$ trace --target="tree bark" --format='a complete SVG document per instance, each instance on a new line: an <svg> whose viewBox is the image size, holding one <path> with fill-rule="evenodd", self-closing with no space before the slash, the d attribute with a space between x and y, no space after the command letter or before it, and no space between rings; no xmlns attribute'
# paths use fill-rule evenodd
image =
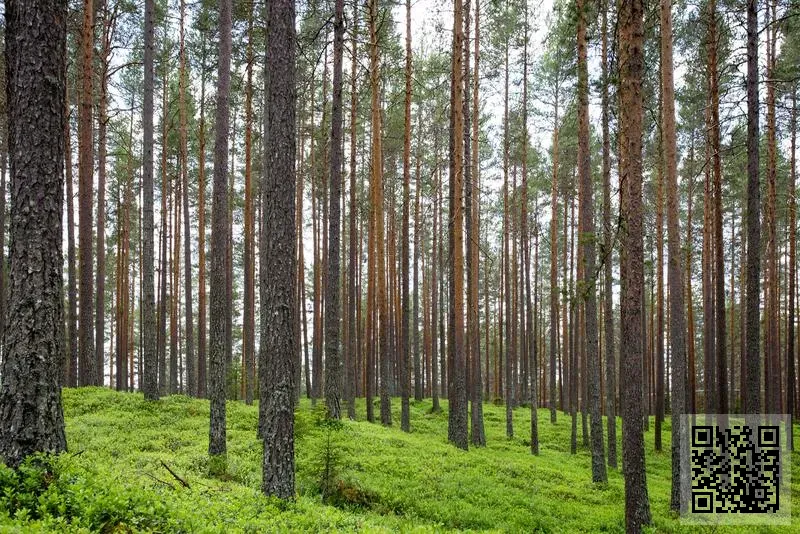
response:
<svg viewBox="0 0 800 534"><path fill-rule="evenodd" d="M145 0L144 45L144 86L143 109L143 148L144 152L142 182L143 193L142 226L143 237L142 242L142 337L143 369L141 383L141 388L146 399L155 400L159 399L158 382L158 364L156 338L156 322L154 279L154 252L153 177L153 48L154 26L154 0Z"/></svg>
<svg viewBox="0 0 800 534"><path fill-rule="evenodd" d="M643 3L639 0L620 3L619 14L620 85L619 89L620 121L620 180L623 185L622 227L622 276L624 280L621 301L622 316L621 363L623 430L623 469L625 480L625 506L626 529L628 533L639 533L651 520L646 480L642 420L642 363L643 349L642 338L643 238L642 195L642 79L644 67L643 46L644 37L643 18Z"/></svg>
<svg viewBox="0 0 800 534"><path fill-rule="evenodd" d="M37 452L59 453L67 449L61 400L61 381L64 358L62 283L63 262L62 249L62 226L66 73L66 33L67 3L52 1L36 2L11 0L5 4L5 17L8 119L9 129L8 141L11 183L11 213L9 249L10 289L6 316L8 320L3 339L4 355L0 393L0 456L9 467L17 468L27 456Z"/></svg>
<svg viewBox="0 0 800 534"><path fill-rule="evenodd" d="M603 483L607 481L601 411L600 388L600 359L598 337L597 306L595 287L596 240L594 214L593 186L591 172L589 118L589 97L587 51L587 6L584 0L577 0L578 22L577 31L578 79L578 168L580 185L580 230L582 246L583 268L583 279L578 282L582 295L585 318L585 337L586 357L588 376L583 379L588 382L589 408L591 423L592 481Z"/></svg>
<svg viewBox="0 0 800 534"><path fill-rule="evenodd" d="M339 284L340 270L340 238L342 171L342 93L343 79L342 70L344 43L344 0L335 0L334 35L333 91L329 159L330 190L329 195L329 228L327 281L325 291L325 398L328 416L333 419L341 419L342 375L342 358L339 350L340 338L340 288Z"/></svg>
<svg viewBox="0 0 800 534"><path fill-rule="evenodd" d="M605 339L604 348L606 363L606 394L605 413L607 420L608 446L608 467L617 468L616 419L616 361L614 333L613 288L613 249L611 211L611 187L610 183L611 163L609 124L609 84L608 45L608 0L604 0L602 7L602 34L601 55L602 77L602 147L603 209L603 244L602 250L604 269L604 289L603 312Z"/></svg>
<svg viewBox="0 0 800 534"><path fill-rule="evenodd" d="M94 155L93 148L93 64L94 41L93 24L93 0L84 0L83 27L81 35L81 88L78 105L79 157L79 302L79 385L100 385L100 376L94 346L93 304L94 292L92 276L93 272L92 249L93 242L92 229Z"/></svg>
<svg viewBox="0 0 800 534"><path fill-rule="evenodd" d="M669 322L669 336L671 352L671 391L670 395L672 431L672 477L671 510L680 510L681 490L681 443L686 443L687 431L683 421L683 416L686 412L686 399L685 390L687 386L686 351L685 337L686 333L683 274L682 266L683 256L680 241L677 171L677 149L675 115L674 72L673 65L671 0L660 0L661 45L662 129L665 164L668 250Z"/></svg>
<svg viewBox="0 0 800 534"><path fill-rule="evenodd" d="M254 246L254 206L252 176L252 128L253 116L252 105L254 56L253 51L253 9L251 5L248 17L246 56L245 122L245 192L244 215L244 251L243 258L244 284L242 356L243 364L241 371L244 387L243 396L245 403L249 405L253 403L255 380L255 269Z"/></svg>
<svg viewBox="0 0 800 534"><path fill-rule="evenodd" d="M209 397L211 401L209 440L209 455L214 456L226 455L226 412L225 407L226 357L226 318L230 315L226 288L227 238L229 225L228 216L228 186L227 181L228 161L229 109L231 42L231 0L221 0L219 7L219 47L215 126L214 167L210 280L211 299L210 310L212 318L209 345ZM290 157L294 158L294 150L290 150ZM291 256L289 251L282 253Z"/></svg>
<svg viewBox="0 0 800 534"><path fill-rule="evenodd" d="M267 80L266 144L264 154L263 210L260 244L261 339L259 365L267 369L261 384L262 402L266 403L264 433L263 492L286 500L294 498L294 370L297 338L293 335L297 278L296 271L295 201L295 113L296 99L295 76L295 6L292 0L276 0L268 4L266 68L270 73Z"/></svg>

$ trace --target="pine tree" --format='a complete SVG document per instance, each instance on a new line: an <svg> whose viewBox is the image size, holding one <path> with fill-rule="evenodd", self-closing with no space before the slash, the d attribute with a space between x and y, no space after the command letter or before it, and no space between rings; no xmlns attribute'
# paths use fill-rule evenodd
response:
<svg viewBox="0 0 800 534"><path fill-rule="evenodd" d="M619 33L620 181L623 185L621 213L623 226L622 231L621 263L623 281L621 299L621 379L622 383L621 400L623 423L623 470L625 478L626 520L626 532L639 533L651 520L646 480L642 424L642 379L643 345L642 341L643 251L642 194L642 80L644 63L643 50L644 31L643 24L643 3L639 0L621 3L619 11Z"/></svg>
<svg viewBox="0 0 800 534"><path fill-rule="evenodd" d="M62 249L62 230L65 103L66 87L66 3L53 1L35 2L11 0L5 4L5 17L7 83L8 141L11 183L11 216L9 251L9 295L7 313L9 322L3 338L4 354L0 392L0 455L7 466L17 468L27 456L37 452L58 453L67 450L60 387L64 358L62 283L63 262Z"/></svg>
<svg viewBox="0 0 800 534"><path fill-rule="evenodd" d="M259 253L260 265L261 338L259 363L266 371L260 378L261 402L266 403L263 435L264 445L262 490L266 494L289 500L295 496L294 459L294 370L297 339L294 333L294 322L296 289L295 182L295 110L296 104L295 81L295 8L292 0L276 0L267 5L267 44L265 69L270 73L266 80L267 109L265 114L266 148L264 152L264 179L262 184L263 198L269 199L263 206Z"/></svg>

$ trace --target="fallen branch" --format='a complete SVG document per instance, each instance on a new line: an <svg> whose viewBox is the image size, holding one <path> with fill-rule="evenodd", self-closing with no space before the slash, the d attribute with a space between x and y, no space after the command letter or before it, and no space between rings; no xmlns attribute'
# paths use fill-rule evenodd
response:
<svg viewBox="0 0 800 534"><path fill-rule="evenodd" d="M144 475L161 484L171 488L171 489L176 490L175 486L170 483L166 481L164 481L147 472L142 472Z"/></svg>
<svg viewBox="0 0 800 534"><path fill-rule="evenodd" d="M178 475L162 460L160 462L163 467L184 487L188 489L190 487L189 483Z"/></svg>

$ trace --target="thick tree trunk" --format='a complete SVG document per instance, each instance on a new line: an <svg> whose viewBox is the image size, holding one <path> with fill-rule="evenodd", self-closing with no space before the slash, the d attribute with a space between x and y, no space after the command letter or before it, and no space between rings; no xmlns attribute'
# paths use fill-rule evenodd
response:
<svg viewBox="0 0 800 534"><path fill-rule="evenodd" d="M267 141L264 159L263 198L267 200L263 207L260 243L261 338L259 364L267 369L261 384L261 400L266 403L264 433L263 492L286 500L294 498L294 370L297 339L294 334L294 323L296 287L295 185L295 113L296 99L295 76L295 6L291 0L276 0L268 4L266 67L270 73L267 83Z"/></svg>
<svg viewBox="0 0 800 534"><path fill-rule="evenodd" d="M62 281L63 264L62 247L62 230L65 105L66 83L66 30L67 6L65 2L35 2L11 0L5 4L7 91L11 188L11 215L9 248L10 288L7 312L8 324L3 337L4 355L0 393L0 456L9 467L16 468L28 456L37 452L58 453L67 449L60 385L64 360Z"/></svg>
<svg viewBox="0 0 800 534"><path fill-rule="evenodd" d="M208 454L214 456L226 454L226 417L225 402L226 362L226 318L230 315L226 288L227 238L229 225L228 216L228 186L227 182L228 162L229 110L231 41L231 0L222 0L219 7L219 58L216 102L212 225L212 233L210 277L211 302L210 309L212 319L209 343L209 396L211 404ZM290 251L283 251L284 255L292 257ZM294 149L288 152L293 161ZM288 197L293 198L293 187ZM276 277L278 271L272 271ZM291 128L295 127L292 119ZM284 302L290 302L290 297Z"/></svg>
<svg viewBox="0 0 800 534"><path fill-rule="evenodd" d="M638 533L651 522L650 509L646 481L642 419L642 321L643 254L642 179L642 79L644 67L643 46L644 37L643 16L643 3L639 0L620 3L619 14L620 85L619 89L620 123L620 180L623 185L622 219L622 276L624 281L621 302L622 317L621 362L623 433L623 469L625 478L626 520L626 532Z"/></svg>

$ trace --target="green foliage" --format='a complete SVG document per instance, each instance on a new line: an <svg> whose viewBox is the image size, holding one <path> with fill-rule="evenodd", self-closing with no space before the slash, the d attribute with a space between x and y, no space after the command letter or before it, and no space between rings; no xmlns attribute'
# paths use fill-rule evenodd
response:
<svg viewBox="0 0 800 534"><path fill-rule="evenodd" d="M531 457L525 432L512 439L505 438L505 407L484 404L488 447L461 451L447 443L447 401L441 413L430 413L431 401L411 402L412 433L365 422L363 400L358 405L357 421L328 422L321 402L315 410L305 398L296 413L297 500L289 504L264 497L260 490L263 446L256 436L258 407L228 402L228 455L223 475L212 476L207 447L209 403L175 395L147 403L140 394L117 393L101 387L63 391L70 452L55 458L35 457L16 471L0 466L0 532L355 532L436 532L460 530L507 532L624 532L624 485L620 471L610 471L608 486L599 487L591 483L591 457L587 448L569 455L569 417L560 416L557 425L551 425L544 409L539 415L540 457ZM647 478L655 526L649 532L698 532L693 528L683 527L669 510L670 484L670 454L654 452L652 434L646 434ZM522 407L513 412L518 428L527 428L531 411ZM185 486L163 466L162 461L189 486ZM732 528L720 528L714 532L746 532ZM664 438L668 443L670 427L667 419ZM800 519L789 530L800 531ZM794 466L800 465L800 457L793 455ZM794 484L792 494L797 495L800 485Z"/></svg>

